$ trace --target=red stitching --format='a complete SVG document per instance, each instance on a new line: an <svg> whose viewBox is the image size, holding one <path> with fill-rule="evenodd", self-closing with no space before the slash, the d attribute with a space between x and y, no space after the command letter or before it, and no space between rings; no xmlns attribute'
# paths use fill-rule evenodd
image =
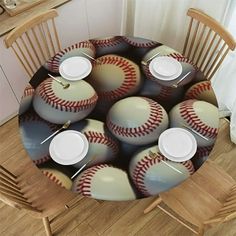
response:
<svg viewBox="0 0 236 236"><path fill-rule="evenodd" d="M117 88L111 91L97 91L99 98L100 99L109 101L118 99L119 98L126 96L130 91L130 89L133 89L137 82L137 78L140 76L136 73L136 70L135 65L128 60L122 57L114 55L110 55L108 56L104 56L99 58L99 60L100 64L95 65L95 67L99 67L100 66L109 64L114 65L122 69L124 76L123 83ZM90 83L93 83L92 79Z"/></svg>
<svg viewBox="0 0 236 236"><path fill-rule="evenodd" d="M88 169L83 172L82 173L79 177L79 181L76 181L75 186L75 191L85 196L91 197L91 183L92 179L96 173L98 171L103 168L111 166L107 164L101 164L92 167Z"/></svg>
<svg viewBox="0 0 236 236"><path fill-rule="evenodd" d="M91 97L89 99L85 99L80 101L70 101L64 100L56 96L53 90L52 91L52 86L53 80L50 78L49 78L39 85L38 90L39 94L44 101L51 106L62 111L77 112L79 111L88 109L92 107L96 104L98 97L96 93Z"/></svg>
<svg viewBox="0 0 236 236"><path fill-rule="evenodd" d="M87 139L88 139L89 143L96 143L105 145L112 149L113 153L116 154L120 151L119 150L118 143L110 137L109 136L102 133L91 131L87 131L89 132L83 132Z"/></svg>
<svg viewBox="0 0 236 236"><path fill-rule="evenodd" d="M217 135L217 128L214 128L209 126L202 122L200 118L197 115L193 108L193 104L198 100L187 100L183 102L182 102L179 107L181 117L185 120L190 127L199 133L206 137L211 138L215 138Z"/></svg>
<svg viewBox="0 0 236 236"><path fill-rule="evenodd" d="M27 86L24 91L22 98L24 98L28 96L32 96L34 93L34 89L31 85L27 85Z"/></svg>
<svg viewBox="0 0 236 236"><path fill-rule="evenodd" d="M186 57L185 57L182 55L178 53L172 53L167 56L170 56L177 60L177 61L187 63L193 66L195 70L198 70L197 64L196 66L191 60Z"/></svg>
<svg viewBox="0 0 236 236"><path fill-rule="evenodd" d="M145 155L143 159L139 161L138 162L134 169L132 174L132 178L137 188L146 196L150 196L150 194L147 188L146 188L144 180L145 178L146 173L150 167L154 165L159 163L161 160L166 161L168 161L169 160L162 155L163 154L157 153L156 153L155 157L147 155ZM184 161L186 162L181 162L182 165L186 167L190 174L191 175L195 172L194 167L191 161Z"/></svg>
<svg viewBox="0 0 236 236"><path fill-rule="evenodd" d="M46 162L47 161L51 159L51 158L48 154L47 156L41 157L41 158L37 160L33 160L33 162L34 164L39 165Z"/></svg>
<svg viewBox="0 0 236 236"><path fill-rule="evenodd" d="M52 175L54 174L50 172L45 170L42 170L43 174L49 178L51 180L60 186L64 188L66 187L64 186L63 185L62 181L58 179L55 175Z"/></svg>
<svg viewBox="0 0 236 236"><path fill-rule="evenodd" d="M74 50L74 49L83 48L91 49L95 55L95 48L93 44L89 41L82 41L66 48L59 52L52 58L47 62L48 67L50 71L57 72L59 71L59 67L61 62L61 58L67 53Z"/></svg>
<svg viewBox="0 0 236 236"><path fill-rule="evenodd" d="M125 37L123 37L123 40L132 45L136 47L137 47L147 48L152 47L157 45L160 44L154 41L149 40L146 42L140 42L132 41L132 39Z"/></svg>
<svg viewBox="0 0 236 236"><path fill-rule="evenodd" d="M200 147L197 149L197 153L196 151L195 157L200 158L201 157L208 156L210 153L213 147L213 145L211 146L204 147Z"/></svg>
<svg viewBox="0 0 236 236"><path fill-rule="evenodd" d="M111 38L97 39L91 39L90 42L96 47L104 48L107 47L112 47L120 44L121 42L122 44L122 37L120 36L116 36Z"/></svg>
<svg viewBox="0 0 236 236"><path fill-rule="evenodd" d="M212 91L211 83L208 81L202 81L204 82L200 82L196 84L191 88L188 90L185 96L185 99L197 99L200 94L207 91Z"/></svg>
<svg viewBox="0 0 236 236"><path fill-rule="evenodd" d="M164 115L162 106L153 100L148 98L142 97L142 99L146 100L148 103L150 107L150 112L149 117L145 123L138 127L133 128L123 127L116 124L109 120L109 116L107 119L107 124L108 128L114 132L115 134L128 137L137 137L144 136L152 132L162 123L163 119L163 115Z"/></svg>

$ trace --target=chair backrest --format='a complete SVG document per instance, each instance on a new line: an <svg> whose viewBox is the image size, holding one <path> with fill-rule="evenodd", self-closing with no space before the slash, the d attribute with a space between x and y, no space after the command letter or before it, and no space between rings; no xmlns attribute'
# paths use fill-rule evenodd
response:
<svg viewBox="0 0 236 236"><path fill-rule="evenodd" d="M33 164L31 160L23 160L19 158L13 162L20 167L14 168L17 175L14 174L5 168L0 164L0 200L9 205L16 208L21 209L27 210L32 216L39 217L46 217L55 214L59 211L69 207L70 203L76 198L79 199L74 193L58 185L57 183L53 182L47 177ZM22 161L24 161L24 165L22 165ZM11 165L14 163L10 163Z"/></svg>
<svg viewBox="0 0 236 236"><path fill-rule="evenodd" d="M20 209L24 209L29 210L35 212L41 212L37 208L32 205L32 201L31 203L24 194L22 190L22 186L20 186L20 182L17 176L16 176L10 172L1 165L0 166L0 200L13 207Z"/></svg>
<svg viewBox="0 0 236 236"><path fill-rule="evenodd" d="M191 17L188 30L183 49L183 54L191 60L198 66L199 70L203 72L206 78L206 79L210 80L217 70L227 54L230 50L234 50L236 45L235 41L231 34L221 25L214 19L201 11L196 9L190 8L186 14Z"/></svg>
<svg viewBox="0 0 236 236"><path fill-rule="evenodd" d="M5 44L7 48L12 47L17 57L23 66L30 78L37 70L41 66L51 57L57 53L61 48L59 39L54 19L58 14L56 10L53 9L37 15L26 21L14 29L6 36L5 40Z"/></svg>

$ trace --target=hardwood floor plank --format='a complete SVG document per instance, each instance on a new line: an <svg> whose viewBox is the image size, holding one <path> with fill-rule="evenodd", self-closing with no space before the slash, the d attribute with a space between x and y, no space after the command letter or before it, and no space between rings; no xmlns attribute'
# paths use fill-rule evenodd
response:
<svg viewBox="0 0 236 236"><path fill-rule="evenodd" d="M89 223L83 222L82 223L77 226L79 227L77 227L69 233L65 234L68 236L83 236L81 235L88 236L96 236L100 235L88 224Z"/></svg>
<svg viewBox="0 0 236 236"><path fill-rule="evenodd" d="M138 202L136 201L131 201L133 202L128 201L116 202L108 202L104 201L97 210L89 219L88 224L97 231L99 235L102 235L104 231L110 227L120 218L131 208L135 206Z"/></svg>
<svg viewBox="0 0 236 236"><path fill-rule="evenodd" d="M129 236L133 235L143 227L153 216L157 214L157 212L155 211L150 212L150 214L143 215L143 209L149 204L153 201L153 198L145 198L147 199L143 199L139 200L137 204L130 208L128 212L127 212L121 217L109 228L101 235L106 236L118 236L122 235Z"/></svg>

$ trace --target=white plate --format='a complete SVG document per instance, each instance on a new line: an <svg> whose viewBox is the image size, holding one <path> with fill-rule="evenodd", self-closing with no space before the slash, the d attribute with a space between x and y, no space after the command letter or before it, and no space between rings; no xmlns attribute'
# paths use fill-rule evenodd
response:
<svg viewBox="0 0 236 236"><path fill-rule="evenodd" d="M177 78L182 72L182 67L180 62L179 62L175 59L171 57L165 56L161 56L154 58L149 65L149 69L152 75L157 78L161 80L169 81Z"/></svg>
<svg viewBox="0 0 236 236"><path fill-rule="evenodd" d="M84 78L88 75L89 75L92 69L92 67L91 63L87 58L78 56L74 56L76 57L71 57L65 60L60 64L59 68L59 72L62 77L68 80L73 81L80 80Z"/></svg>
<svg viewBox="0 0 236 236"><path fill-rule="evenodd" d="M159 148L161 153L168 159L172 161L179 162L187 161L188 160L192 158L196 152L197 148L197 143L195 138L190 132L185 129L179 128L171 128L166 130L160 135L158 145Z"/></svg>
<svg viewBox="0 0 236 236"><path fill-rule="evenodd" d="M70 165L75 164L82 160L86 155L88 151L89 144L87 139L84 134L74 130L68 130L60 133L53 138L50 144L49 148L49 152L52 159L56 162L63 165Z"/></svg>

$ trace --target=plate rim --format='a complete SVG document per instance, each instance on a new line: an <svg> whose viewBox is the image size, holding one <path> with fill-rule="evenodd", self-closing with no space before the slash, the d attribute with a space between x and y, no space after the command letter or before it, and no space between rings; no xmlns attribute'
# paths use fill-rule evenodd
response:
<svg viewBox="0 0 236 236"><path fill-rule="evenodd" d="M180 62L174 58L169 56L158 56L151 60L151 62L149 64L148 68L152 76L154 76L154 77L163 81L167 81L166 82L174 80L178 78L181 74L183 70L183 68ZM180 68L178 72L171 76L164 76L155 72L153 68L153 64L157 58L158 59L162 57L163 59L163 57L166 58L170 58L177 62L180 66L179 68Z"/></svg>
<svg viewBox="0 0 236 236"><path fill-rule="evenodd" d="M59 164L64 165L72 165L77 163L83 160L87 153L88 153L89 145L88 141L85 135L82 133L76 130L65 130L56 135L51 141L49 145L49 153L52 160ZM63 135L63 133L75 133L81 137L84 142L84 147L79 157L77 157L69 161L66 161L60 158L54 157L56 156L55 153L52 155L53 151L54 153L53 149L55 142L55 141L58 137ZM74 160L78 159L78 158L82 156L79 161L74 162Z"/></svg>
<svg viewBox="0 0 236 236"><path fill-rule="evenodd" d="M197 143L196 139L192 133L187 130L183 128L177 127L173 127L168 129L163 132L162 133L159 138L158 142L158 146L161 153L162 154L169 160L175 162L182 162L190 160L195 154L197 150ZM163 134L164 136L166 132L170 132L170 130L177 129L182 131L189 135L189 136L193 142L193 148L191 152L187 155L181 158L178 158L171 155L167 153L164 149L162 142L159 141L162 140Z"/></svg>
<svg viewBox="0 0 236 236"><path fill-rule="evenodd" d="M62 77L63 78L70 81L76 81L80 80L84 78L90 74L92 70L92 64L89 59L85 58L87 57L79 56L71 56L73 57L69 57L62 61L59 66L59 73ZM88 71L83 74L82 75L73 77L74 76L69 76L64 73L62 69L63 65L63 63L65 63L68 59L72 59L70 58L83 58L83 60L87 62L89 67Z"/></svg>

